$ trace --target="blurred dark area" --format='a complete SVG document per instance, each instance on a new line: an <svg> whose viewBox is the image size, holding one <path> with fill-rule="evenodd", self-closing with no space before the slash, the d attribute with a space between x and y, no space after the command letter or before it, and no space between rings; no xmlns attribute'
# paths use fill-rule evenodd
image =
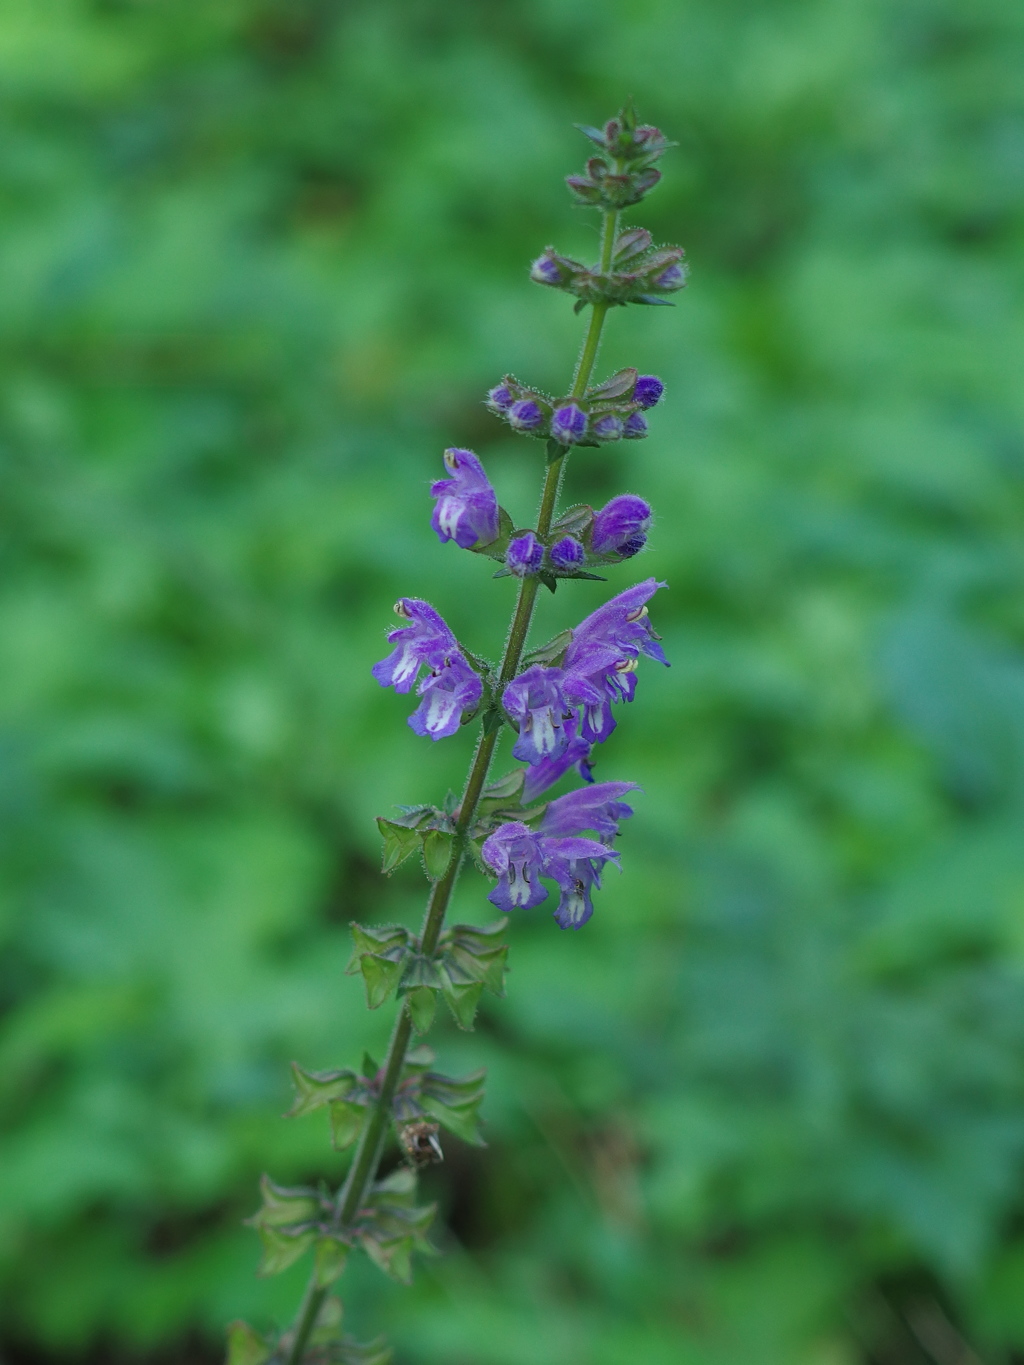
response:
<svg viewBox="0 0 1024 1365"><path fill-rule="evenodd" d="M652 608L673 668L645 668L596 775L643 785L592 923L562 934L543 908L514 919L508 998L488 1003L471 1035L443 1023L431 1037L448 1072L489 1067L485 1151L446 1139L446 1160L424 1183L442 1207L441 1251L404 1290L355 1257L340 1286L355 1335L388 1331L407 1365L1005 1365L1024 1359L1024 16L1016 0L156 0L6 0L0 15L0 1353L3 1365L204 1365L222 1360L225 1323L290 1319L307 1269L259 1281L251 1214L262 1170L286 1184L344 1173L319 1117L286 1121L290 1062L348 1067L387 1036L390 1008L370 1015L347 965L349 920L418 922L426 885L413 865L381 879L375 815L458 788L472 750L468 732L434 746L406 728L407 706L371 681L396 595L427 596L477 653L500 650L514 588L430 532L428 487L451 443L478 450L508 507L529 521L544 452L490 418L481 397L504 373L563 392L582 334L567 299L528 284L527 264L544 246L593 255L595 219L570 206L562 181L588 154L572 122L602 122L629 96L679 144L635 220L688 249L693 280L675 308L615 310L598 368L633 364L667 382L648 440L574 455L566 493L574 501L640 492L658 513L648 550L604 584L565 584L540 614L538 642L650 573L669 581ZM491 920L484 881L467 872L456 894L460 919Z"/></svg>

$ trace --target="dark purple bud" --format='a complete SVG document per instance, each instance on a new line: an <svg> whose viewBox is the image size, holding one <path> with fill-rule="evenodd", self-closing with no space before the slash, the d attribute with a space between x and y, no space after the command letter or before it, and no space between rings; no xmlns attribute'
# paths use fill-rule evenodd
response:
<svg viewBox="0 0 1024 1365"><path fill-rule="evenodd" d="M596 182L601 180L609 170L607 162L601 156L596 156L589 159L586 164L586 171L588 176L591 180Z"/></svg>
<svg viewBox="0 0 1024 1365"><path fill-rule="evenodd" d="M662 398L664 391L664 384L658 377L651 375L642 375L637 378L633 393L633 399L645 409L653 408Z"/></svg>
<svg viewBox="0 0 1024 1365"><path fill-rule="evenodd" d="M592 434L600 441L611 441L620 439L623 434L624 424L621 418L614 414L606 414L598 419L593 425Z"/></svg>
<svg viewBox="0 0 1024 1365"><path fill-rule="evenodd" d="M533 280L539 283L556 286L560 284L562 279L562 273L558 264L546 253L533 262L530 273Z"/></svg>
<svg viewBox="0 0 1024 1365"><path fill-rule="evenodd" d="M506 552L506 565L511 572L517 576L524 576L537 572L543 561L544 547L531 530L513 537Z"/></svg>
<svg viewBox="0 0 1024 1365"><path fill-rule="evenodd" d="M625 494L614 498L595 514L592 531L592 548L596 554L617 554L624 558L630 557L643 548L651 521L651 508L641 497Z"/></svg>
<svg viewBox="0 0 1024 1365"><path fill-rule="evenodd" d="M585 412L574 403L570 403L555 410L551 421L551 438L564 445L575 444L586 432L587 418Z"/></svg>
<svg viewBox="0 0 1024 1365"><path fill-rule="evenodd" d="M582 567L585 561L586 556L584 548L581 543L571 536L566 536L559 540L550 548L549 555L551 563L556 570L563 572L571 572Z"/></svg>
<svg viewBox="0 0 1024 1365"><path fill-rule="evenodd" d="M677 264L671 264L653 280L653 287L665 290L674 290L682 287L685 283L685 271Z"/></svg>
<svg viewBox="0 0 1024 1365"><path fill-rule="evenodd" d="M507 411L507 419L512 427L517 431L526 432L534 430L544 422L544 415L538 403L531 399L523 399L513 404Z"/></svg>
<svg viewBox="0 0 1024 1365"><path fill-rule="evenodd" d="M514 396L506 385L502 384L491 389L487 396L486 403L491 410L499 414L504 414L514 401Z"/></svg>
<svg viewBox="0 0 1024 1365"><path fill-rule="evenodd" d="M606 123L604 130L605 142L610 146L614 145L622 133L622 124L618 118L613 118Z"/></svg>
<svg viewBox="0 0 1024 1365"><path fill-rule="evenodd" d="M645 437L648 433L648 425L646 419L640 412L632 414L627 420L624 429L624 438L629 439L637 439Z"/></svg>
<svg viewBox="0 0 1024 1365"><path fill-rule="evenodd" d="M601 201L601 192L600 187L596 185L587 177L576 175L571 175L564 178L570 190L583 204L595 204Z"/></svg>

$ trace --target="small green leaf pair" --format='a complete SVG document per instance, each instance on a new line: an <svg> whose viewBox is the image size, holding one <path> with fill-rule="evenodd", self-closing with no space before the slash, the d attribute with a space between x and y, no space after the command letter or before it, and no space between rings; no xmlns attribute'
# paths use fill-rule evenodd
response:
<svg viewBox="0 0 1024 1365"><path fill-rule="evenodd" d="M304 1365L388 1365L393 1353L382 1337L363 1345L341 1331L343 1307L339 1299L332 1294L325 1301L303 1356ZM228 1351L226 1365L279 1365L286 1360L292 1341L292 1332L276 1338L261 1334L240 1319L228 1327Z"/></svg>
<svg viewBox="0 0 1024 1365"><path fill-rule="evenodd" d="M421 953L418 940L408 929L397 925L366 927L353 923L354 952L347 969L348 974L362 973L370 1010L382 1005L395 990L405 996L414 1028L423 1035L433 1024L437 994L442 993L459 1028L471 1030L482 991L485 987L497 996L503 995L507 945L497 941L507 925L504 919L487 926L457 925L443 933L434 956Z"/></svg>

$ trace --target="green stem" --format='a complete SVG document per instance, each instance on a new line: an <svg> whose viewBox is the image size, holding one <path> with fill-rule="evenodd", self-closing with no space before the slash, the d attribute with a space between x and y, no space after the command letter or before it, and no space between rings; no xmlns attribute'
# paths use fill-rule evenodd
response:
<svg viewBox="0 0 1024 1365"><path fill-rule="evenodd" d="M342 1228L352 1223L375 1177L383 1150L388 1123L413 1029L408 1009L403 1005L395 1022L386 1059L380 1093L363 1130L348 1175L336 1198L335 1223ZM459 807L452 856L446 873L431 887L420 937L421 951L428 956L434 953L468 844L468 831L472 826L500 731L482 729ZM531 624L539 583L538 577L532 576L522 579L498 678L502 685L512 680L518 671ZM305 1349L327 1295L327 1289L317 1287L315 1277L310 1280L298 1316L285 1365L301 1365ZM569 396L576 398L584 396L592 374L609 305L601 302L594 305ZM538 518L538 531L544 537L550 532L568 448L547 465ZM605 271L610 267L618 214L604 214L600 267Z"/></svg>

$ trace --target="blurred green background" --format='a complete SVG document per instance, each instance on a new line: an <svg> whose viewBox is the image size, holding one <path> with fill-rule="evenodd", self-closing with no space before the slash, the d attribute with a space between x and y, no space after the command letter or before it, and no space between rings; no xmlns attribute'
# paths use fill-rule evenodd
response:
<svg viewBox="0 0 1024 1365"><path fill-rule="evenodd" d="M528 285L525 266L545 243L589 255L595 221L570 206L561 180L587 153L572 121L600 122L628 96L681 144L636 220L689 249L693 282L677 308L613 314L599 370L632 363L667 380L649 441L574 457L569 494L595 502L627 489L651 497L659 516L648 551L613 586L653 573L670 581L654 610L674 668L643 667L638 699L601 755L599 778L638 780L645 791L587 931L560 934L544 910L515 919L508 999L488 1000L477 1032L434 1031L446 1070L488 1065L487 1151L459 1146L426 1182L445 1210L444 1253L405 1291L358 1265L342 1281L354 1332L389 1330L408 1365L989 1365L1024 1359L1024 319L1024 9L1014 0L7 0L0 9L0 301L0 755L0 1358L8 1365L217 1362L229 1318L288 1319L306 1268L261 1283L250 1214L261 1170L285 1182L341 1173L320 1118L285 1122L291 1057L311 1067L353 1064L388 1031L344 969L349 919L418 921L425 886L413 867L382 881L373 816L460 784L471 736L431 746L406 728L407 704L370 681L397 594L429 596L478 652L498 651L514 589L430 533L428 487L447 443L473 446L523 521L535 500L542 447L508 438L479 400L503 372L563 390L582 330L564 297ZM536 640L591 610L606 589L580 583L546 601ZM460 917L492 918L475 874L459 886Z"/></svg>

